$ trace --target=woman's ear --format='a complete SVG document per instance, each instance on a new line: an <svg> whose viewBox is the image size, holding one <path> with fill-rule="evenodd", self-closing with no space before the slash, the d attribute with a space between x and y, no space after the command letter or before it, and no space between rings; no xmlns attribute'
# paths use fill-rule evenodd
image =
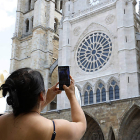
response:
<svg viewBox="0 0 140 140"><path fill-rule="evenodd" d="M45 96L44 92L41 92L39 96L40 100L40 101L44 101L45 100Z"/></svg>

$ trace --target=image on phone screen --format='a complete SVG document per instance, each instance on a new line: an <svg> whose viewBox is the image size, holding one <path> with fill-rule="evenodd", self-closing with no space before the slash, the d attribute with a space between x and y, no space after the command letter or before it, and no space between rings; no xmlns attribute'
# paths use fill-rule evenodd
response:
<svg viewBox="0 0 140 140"><path fill-rule="evenodd" d="M63 85L69 86L70 84L70 78L69 74L70 76L69 66L60 66L58 67L59 79L59 90L64 90L63 87Z"/></svg>

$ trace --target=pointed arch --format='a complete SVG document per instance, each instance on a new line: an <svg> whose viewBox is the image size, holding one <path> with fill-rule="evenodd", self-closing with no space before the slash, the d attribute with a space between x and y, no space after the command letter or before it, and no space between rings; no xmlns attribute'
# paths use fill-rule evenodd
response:
<svg viewBox="0 0 140 140"><path fill-rule="evenodd" d="M58 19L56 17L54 20L54 32L57 33L58 33Z"/></svg>
<svg viewBox="0 0 140 140"><path fill-rule="evenodd" d="M117 78L113 76L112 77L111 76L107 82L107 91L109 89L110 85L110 84L113 80L116 81L116 82L119 87L119 82Z"/></svg>
<svg viewBox="0 0 140 140"><path fill-rule="evenodd" d="M110 127L108 140L115 140L115 135L113 130L112 127Z"/></svg>
<svg viewBox="0 0 140 140"><path fill-rule="evenodd" d="M92 86L88 81L84 86L83 90L84 94L84 103L85 105L90 104L94 103L93 102L93 90Z"/></svg>
<svg viewBox="0 0 140 140"><path fill-rule="evenodd" d="M96 101L97 103L101 102L105 102L106 100L106 95L105 82L103 80L99 79L96 83L95 85L95 89L93 89L97 91L95 91L96 95Z"/></svg>
<svg viewBox="0 0 140 140"><path fill-rule="evenodd" d="M96 139L100 140L104 140L104 136L102 131L102 127L101 129L100 125L96 119L94 118L89 114L85 112L85 114L87 122L87 128L88 128L83 137L81 140L88 140L86 139L91 140L96 140Z"/></svg>
<svg viewBox="0 0 140 140"><path fill-rule="evenodd" d="M27 34L29 31L29 19L26 19L25 22L26 26L26 30L25 30Z"/></svg>
<svg viewBox="0 0 140 140"><path fill-rule="evenodd" d="M83 87L83 92L87 86L88 85L90 85L92 88L92 84L90 82L86 82Z"/></svg>
<svg viewBox="0 0 140 140"><path fill-rule="evenodd" d="M102 83L105 87L105 82L101 79L99 79L95 84L94 93L96 93L99 83Z"/></svg>
<svg viewBox="0 0 140 140"><path fill-rule="evenodd" d="M109 100L113 100L120 99L119 90L119 81L116 79L118 78L112 77L108 80L107 85L107 89L109 92Z"/></svg>
<svg viewBox="0 0 140 140"><path fill-rule="evenodd" d="M119 131L119 139L117 140L139 140L140 134L140 120L139 122L140 118L140 107L138 105L134 104L122 117L121 123Z"/></svg>

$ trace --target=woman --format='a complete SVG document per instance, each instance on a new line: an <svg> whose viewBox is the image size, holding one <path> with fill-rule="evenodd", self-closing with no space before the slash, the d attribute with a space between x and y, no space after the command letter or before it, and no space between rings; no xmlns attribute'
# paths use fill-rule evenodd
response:
<svg viewBox="0 0 140 140"><path fill-rule="evenodd" d="M80 140L85 132L86 130L86 121L85 116L83 112L76 99L75 94L74 81L70 75L71 83L69 87L64 85L63 87L70 102L71 108L71 112L72 122L65 120L58 119L53 121L45 118L40 115L41 110L53 100L57 94L60 94L61 92L57 87L58 83L46 92L45 90L43 78L41 74L37 71L33 70L29 68L25 68L14 71L8 78L5 83L1 88L3 91L3 96L5 97L8 91L10 97L7 97L7 103L13 107L13 113L6 115L0 116L0 140L55 140Z"/></svg>

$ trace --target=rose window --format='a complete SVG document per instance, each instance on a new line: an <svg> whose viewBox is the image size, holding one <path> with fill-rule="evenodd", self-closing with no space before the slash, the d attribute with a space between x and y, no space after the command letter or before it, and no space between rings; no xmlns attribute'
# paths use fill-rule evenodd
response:
<svg viewBox="0 0 140 140"><path fill-rule="evenodd" d="M100 69L106 64L109 59L111 55L112 49L112 43L110 38L105 34L100 32L97 32L90 35L84 39L78 48L77 55L77 60L79 67L83 70L87 72L92 72L96 71Z"/></svg>

